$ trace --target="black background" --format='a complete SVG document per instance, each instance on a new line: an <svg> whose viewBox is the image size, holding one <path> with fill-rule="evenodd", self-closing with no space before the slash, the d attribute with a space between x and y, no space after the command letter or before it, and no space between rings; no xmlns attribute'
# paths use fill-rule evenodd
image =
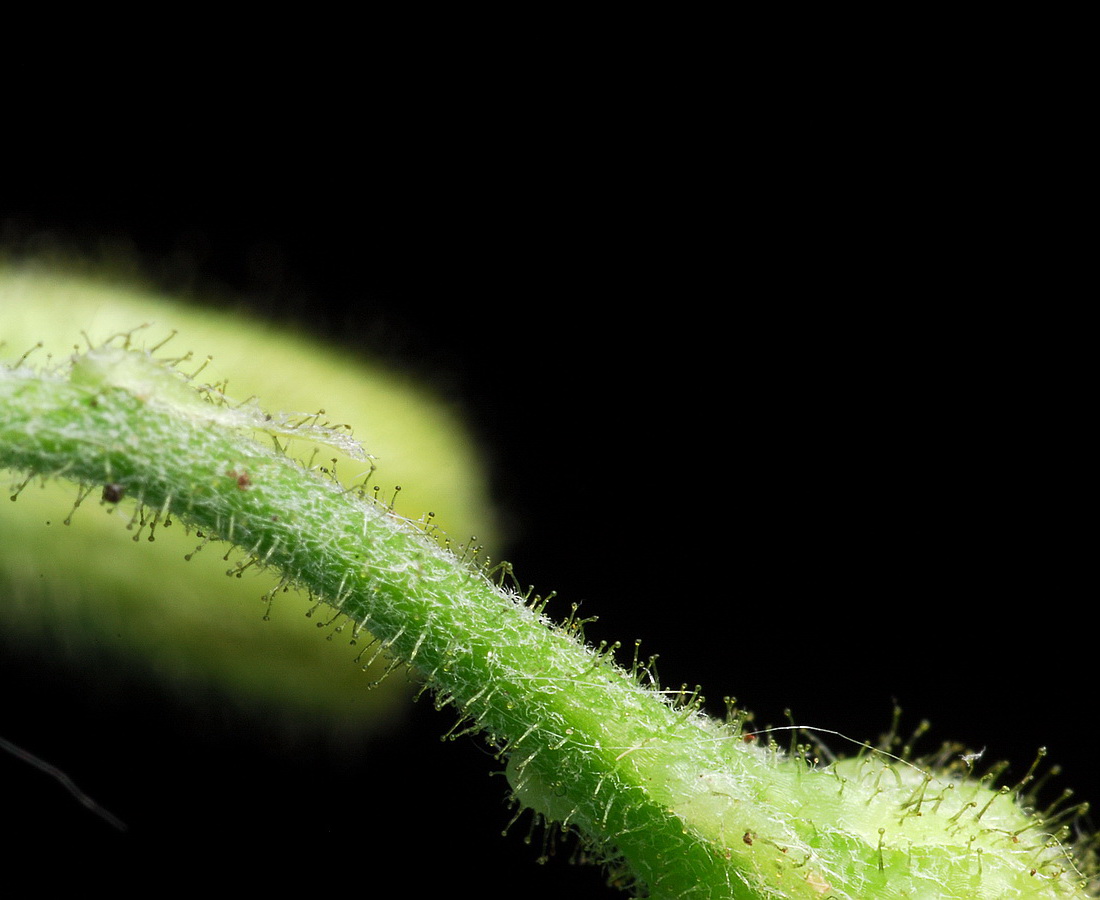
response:
<svg viewBox="0 0 1100 900"><path fill-rule="evenodd" d="M78 191L36 175L14 180L1 223L8 246L63 245L116 258L120 246L166 287L248 306L419 372L462 407L486 447L518 577L559 595L558 614L583 599L592 639L642 640L669 686L701 684L714 712L733 693L765 724L795 720L871 740L888 727L895 700L904 710L903 733L929 717L928 751L949 738L1009 761L1020 776L1044 743L1083 799L1097 798L1090 743L1095 637L1082 578L1086 544L1075 518L1085 470L1060 406L1073 376L1072 323L1034 295L1046 268L1007 238L1014 209L991 183L963 183L964 151L930 160L917 149L855 158L841 149L804 152L794 131L733 146L706 122L607 121L596 102L572 130L501 127L482 143L448 129L369 153L359 146L303 162L228 147L192 172L154 166L123 181L84 178ZM452 719L418 703L401 739L371 744L352 760L316 742L285 746L255 724L227 721L214 710L196 716L140 685L119 696L5 659L0 732L57 765L132 827L120 836L21 761L0 755L0 776L11 799L1 825L9 849L50 848L79 861L90 885L171 864L181 877L220 878L223 864L260 887L304 874L336 889L370 884L381 866L399 865L417 885L407 897L469 887L480 897L612 896L597 872L556 859L540 868L520 826L505 838L504 783L476 739L440 743Z"/></svg>

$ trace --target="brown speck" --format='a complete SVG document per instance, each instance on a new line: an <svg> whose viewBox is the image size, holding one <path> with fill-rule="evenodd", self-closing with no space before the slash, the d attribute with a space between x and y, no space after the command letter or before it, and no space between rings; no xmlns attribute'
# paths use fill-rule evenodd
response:
<svg viewBox="0 0 1100 900"><path fill-rule="evenodd" d="M233 470L226 474L230 477L236 479L238 489L242 490L246 490L253 484L247 472Z"/></svg>
<svg viewBox="0 0 1100 900"><path fill-rule="evenodd" d="M121 501L126 491L125 486L117 483L109 483L104 485L102 493L102 498L104 502L115 504Z"/></svg>

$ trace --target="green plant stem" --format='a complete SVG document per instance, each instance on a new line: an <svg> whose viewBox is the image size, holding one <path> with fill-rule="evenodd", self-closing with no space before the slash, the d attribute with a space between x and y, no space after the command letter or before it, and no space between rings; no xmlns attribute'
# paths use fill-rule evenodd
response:
<svg viewBox="0 0 1100 900"><path fill-rule="evenodd" d="M644 888L654 900L740 898L938 900L1084 898L1088 881L1058 841L1058 829L1020 808L1014 792L948 772L931 772L884 754L868 754L821 769L806 753L787 755L742 739L736 721L728 727L699 714L696 698L672 701L651 684L646 666L623 670L602 650L585 646L580 621L552 625L535 602L494 581L504 581L438 542L429 524L405 521L385 505L365 498L250 436L256 419L236 421L224 406L207 413L194 397L179 399L180 377L141 354L77 360L71 377L0 368L0 465L36 477L60 476L93 489L106 484L105 503L124 495L137 501L134 539L175 517L204 536L233 543L252 562L281 572L283 585L304 587L378 642L377 649L420 670L439 707L454 706L458 719L452 733L478 729L499 752L517 799L551 821L573 827L609 860L613 880Z"/></svg>

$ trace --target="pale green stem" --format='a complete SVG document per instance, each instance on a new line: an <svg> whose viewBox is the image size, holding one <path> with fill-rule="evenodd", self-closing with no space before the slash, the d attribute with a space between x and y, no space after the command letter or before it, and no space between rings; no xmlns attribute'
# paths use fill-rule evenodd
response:
<svg viewBox="0 0 1100 900"><path fill-rule="evenodd" d="M453 705L462 727L479 728L499 753L518 799L550 820L573 826L658 900L736 898L965 900L1012 897L1022 900L1088 897L1086 879L1042 822L1022 812L1011 793L874 753L823 769L806 759L787 758L698 713L696 701L672 703L650 685L645 667L626 673L603 652L584 646L576 621L552 626L536 606L439 544L425 529L321 476L248 435L257 420L235 421L231 412L180 394L180 380L141 354L102 357L77 364L73 380L21 370L0 370L0 466L102 487L109 502L123 494L138 501L138 527L153 529L170 516L207 535L233 543L252 559L281 573L285 584L304 587L376 638L386 653L419 669L440 706Z"/></svg>

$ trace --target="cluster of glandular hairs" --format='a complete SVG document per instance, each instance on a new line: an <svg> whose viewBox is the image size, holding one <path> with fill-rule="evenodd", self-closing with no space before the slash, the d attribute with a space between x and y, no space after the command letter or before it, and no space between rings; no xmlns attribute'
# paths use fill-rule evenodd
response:
<svg viewBox="0 0 1100 900"><path fill-rule="evenodd" d="M616 646L586 647L576 613L556 626L543 615L544 600L508 587L507 567L489 570L434 538L430 527L400 519L390 506L349 490L287 456L275 435L270 448L254 439L264 420L233 418L222 403L209 404L147 354L122 349L79 357L69 379L16 369L0 373L0 465L34 476L63 476L92 489L102 486L104 501L135 500L135 520L151 529L170 515L213 539L232 542L251 563L278 570L284 585L302 586L374 640L373 648L419 669L440 710L451 705L459 715L451 734L480 730L499 755L518 802L549 822L577 830L597 858L611 862L614 882L654 898L833 898L839 900L1082 898L1089 896L1086 876L1060 843L1063 813L1030 814L1019 801L1024 785L1006 789L873 751L823 765L802 748L791 753L743 731L741 714L722 724L701 714L699 691L661 692L645 664L622 668L612 658Z"/></svg>

